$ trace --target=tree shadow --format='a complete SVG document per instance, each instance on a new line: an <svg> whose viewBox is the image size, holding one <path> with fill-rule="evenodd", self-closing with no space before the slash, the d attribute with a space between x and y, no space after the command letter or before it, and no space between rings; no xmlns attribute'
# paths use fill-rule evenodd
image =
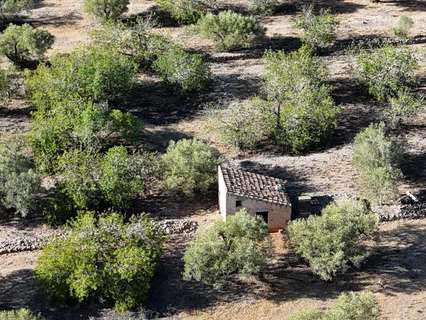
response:
<svg viewBox="0 0 426 320"><path fill-rule="evenodd" d="M180 26L179 22L171 16L168 12L162 9L157 5L155 5L142 12L135 14L129 15L122 19L123 22L128 24L135 23L139 17L143 19L143 20L152 19L156 26L160 28L178 27Z"/></svg>
<svg viewBox="0 0 426 320"><path fill-rule="evenodd" d="M26 308L30 310L35 314L39 314L48 320L74 320L76 319L87 320L91 319L99 314L100 307L95 305L61 305L48 300L45 293L41 288L32 269L22 269L13 272L6 276L0 278L0 309L5 310L22 308Z"/></svg>
<svg viewBox="0 0 426 320"><path fill-rule="evenodd" d="M399 7L403 7L405 12L406 11L426 11L426 2L423 0L380 0L381 5L382 4L392 4Z"/></svg>
<svg viewBox="0 0 426 320"><path fill-rule="evenodd" d="M422 152L417 152L415 153L406 153L401 164L401 169L404 176L404 180L410 183L410 185L421 188L425 186L426 182L426 153Z"/></svg>
<svg viewBox="0 0 426 320"><path fill-rule="evenodd" d="M79 21L83 19L79 13L75 11L72 11L60 16L54 15L49 15L43 16L36 18L32 18L25 16L23 16L19 23L26 23L30 24L35 27L42 27L46 25L57 27L68 25L75 25Z"/></svg>
<svg viewBox="0 0 426 320"><path fill-rule="evenodd" d="M172 88L159 81L150 81L138 84L129 92L124 102L119 104L124 108L143 121L147 124L160 125L165 125L178 122L192 117L201 109L204 98L202 93L190 93L186 95L182 95Z"/></svg>

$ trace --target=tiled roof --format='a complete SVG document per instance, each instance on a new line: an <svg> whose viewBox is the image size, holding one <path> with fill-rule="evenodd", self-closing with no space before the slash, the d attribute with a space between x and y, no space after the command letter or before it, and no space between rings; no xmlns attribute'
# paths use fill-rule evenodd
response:
<svg viewBox="0 0 426 320"><path fill-rule="evenodd" d="M287 193L284 188L285 184L284 180L268 176L262 175L228 167L220 167L222 172L228 193L240 196L251 198L258 200L284 205L289 205L290 201Z"/></svg>

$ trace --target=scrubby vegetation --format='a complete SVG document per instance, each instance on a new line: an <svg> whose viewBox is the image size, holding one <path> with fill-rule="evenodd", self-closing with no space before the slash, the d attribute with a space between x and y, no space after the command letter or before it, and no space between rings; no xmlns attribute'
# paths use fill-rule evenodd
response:
<svg viewBox="0 0 426 320"><path fill-rule="evenodd" d="M188 53L184 50L178 47L171 47L160 55L154 62L153 67L163 78L168 84L175 86L184 93L186 93L191 91L204 89L210 84L210 70L203 60L202 56L198 54Z"/></svg>
<svg viewBox="0 0 426 320"><path fill-rule="evenodd" d="M18 310L13 310L7 311L9 310L4 310L0 311L0 320L44 320L44 318L40 316L37 316L32 313L27 309L20 309Z"/></svg>
<svg viewBox="0 0 426 320"><path fill-rule="evenodd" d="M406 16L401 16L399 19L397 26L395 26L392 30L393 36L402 41L405 41L409 39L410 35L410 29L414 26L414 22L410 17Z"/></svg>
<svg viewBox="0 0 426 320"><path fill-rule="evenodd" d="M269 244L266 237L268 233L267 226L261 219L250 216L244 209L232 216L229 216L226 221L218 221L205 230L201 230L196 237L189 245L185 253L184 260L185 264L184 279L200 281L207 284L221 287L227 279L234 275L248 275L258 273L265 263L268 254Z"/></svg>
<svg viewBox="0 0 426 320"><path fill-rule="evenodd" d="M276 0L250 0L249 3L249 10L255 14L262 15L269 15L273 13L277 7L280 1Z"/></svg>
<svg viewBox="0 0 426 320"><path fill-rule="evenodd" d="M183 139L177 142L171 141L166 152L162 157L162 161L164 169L164 182L166 189L174 193L182 193L186 195L192 195L196 192L206 193L216 181L216 173L219 162L216 151L210 146L197 139Z"/></svg>
<svg viewBox="0 0 426 320"><path fill-rule="evenodd" d="M394 199L398 193L397 182L402 174L399 165L403 151L403 146L401 142L390 138L386 135L384 124L373 124L362 131L355 137L353 155L353 163L360 173L359 182L362 196L374 202L381 203Z"/></svg>
<svg viewBox="0 0 426 320"><path fill-rule="evenodd" d="M104 214L97 217L92 212L87 212L70 222L66 236L55 239L44 248L38 260L36 275L51 296L60 301L68 301L75 300L81 302L96 298L101 298L113 303L117 310L126 310L138 306L144 299L150 287L150 283L155 271L157 262L161 255L164 239L163 233L159 227L144 215L132 218L129 223L125 223L123 216L117 213Z"/></svg>
<svg viewBox="0 0 426 320"><path fill-rule="evenodd" d="M291 316L289 320L379 320L380 314L376 300L373 294L369 292L362 292L358 293L353 292L345 293L340 295L334 305L326 312L314 309L304 310Z"/></svg>
<svg viewBox="0 0 426 320"><path fill-rule="evenodd" d="M378 219L376 215L370 211L364 203L351 200L345 200L328 206L323 210L320 216L311 216L306 219L295 220L290 222L285 232L285 236L294 252L305 260L314 274L318 275L322 280L332 280L339 272L344 272L351 266L359 267L364 259L368 256L368 252L367 248L363 246L362 241L373 238L378 229Z"/></svg>
<svg viewBox="0 0 426 320"><path fill-rule="evenodd" d="M406 47L395 46L389 44L372 52L366 51L361 52L356 58L355 74L359 81L367 87L368 91L373 97L379 101L385 102L390 98L396 96L400 90L406 87L411 88L416 82L415 71L418 65L417 60L412 50Z"/></svg>
<svg viewBox="0 0 426 320"><path fill-rule="evenodd" d="M31 60L42 59L44 54L52 45L54 41L54 37L46 31L36 29L28 24L18 25L11 24L0 35L0 53L6 56L11 61L18 66L23 66Z"/></svg>
<svg viewBox="0 0 426 320"><path fill-rule="evenodd" d="M118 20L121 16L124 13L128 10L129 0L84 0L84 11L87 13L104 22L111 20Z"/></svg>
<svg viewBox="0 0 426 320"><path fill-rule="evenodd" d="M296 21L296 26L302 30L303 30L303 42L311 48L313 49L329 47L334 41L336 37L336 31L338 23L334 17L329 10L321 10L317 15L313 5L309 5L304 8L303 12L303 16Z"/></svg>
<svg viewBox="0 0 426 320"><path fill-rule="evenodd" d="M226 11L222 11L218 14L208 13L199 20L196 28L201 35L214 41L220 50L229 50L239 48L246 48L253 44L258 38L264 35L264 28L259 23L255 17L251 16L247 16L228 10Z"/></svg>
<svg viewBox="0 0 426 320"><path fill-rule="evenodd" d="M28 150L26 149L23 140L5 142L0 145L0 198L1 204L4 208L13 210L18 214L22 216L28 215L34 208L36 196L40 189L40 177L36 172L32 160L28 154Z"/></svg>
<svg viewBox="0 0 426 320"><path fill-rule="evenodd" d="M171 16L180 22L185 23L195 23L207 10L213 3L214 5L214 0L155 0L156 3L164 10L170 13Z"/></svg>

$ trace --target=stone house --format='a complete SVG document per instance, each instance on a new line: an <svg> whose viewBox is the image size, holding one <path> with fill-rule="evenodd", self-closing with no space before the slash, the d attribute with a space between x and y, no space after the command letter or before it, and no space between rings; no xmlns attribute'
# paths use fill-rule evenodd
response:
<svg viewBox="0 0 426 320"><path fill-rule="evenodd" d="M219 166L218 171L219 203L220 213L225 221L228 214L234 214L244 207L250 214L262 217L267 224L270 232L276 232L285 228L287 224L291 219L292 209L290 200L285 188L285 181L281 179L249 172L234 168Z"/></svg>

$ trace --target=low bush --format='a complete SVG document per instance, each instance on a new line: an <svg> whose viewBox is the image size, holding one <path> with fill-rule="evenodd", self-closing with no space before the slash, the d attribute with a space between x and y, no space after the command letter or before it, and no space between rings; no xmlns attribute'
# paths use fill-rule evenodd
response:
<svg viewBox="0 0 426 320"><path fill-rule="evenodd" d="M344 293L340 295L334 305L328 310L324 312L315 309L305 310L291 316L289 320L379 320L380 314L377 301L372 293L368 292L362 292L358 293L350 292L348 293Z"/></svg>
<svg viewBox="0 0 426 320"><path fill-rule="evenodd" d="M290 247L302 258L308 263L312 272L324 280L332 280L339 272L344 272L352 266L359 267L363 260L368 256L368 249L362 245L362 240L373 239L378 229L378 219L376 215L370 211L364 203L351 200L345 200L327 206L322 212L320 216L311 216L306 219L298 219L290 222L285 232L285 236Z"/></svg>
<svg viewBox="0 0 426 320"><path fill-rule="evenodd" d="M200 54L189 53L178 47L171 47L160 55L154 62L153 67L163 78L166 82L178 88L181 92L185 93L206 88L209 84L211 80L210 70Z"/></svg>
<svg viewBox="0 0 426 320"><path fill-rule="evenodd" d="M249 10L255 14L260 15L269 15L273 13L277 7L279 2L278 0L250 0L249 3Z"/></svg>
<svg viewBox="0 0 426 320"><path fill-rule="evenodd" d="M389 107L385 111L385 117L391 126L391 127L396 128L400 123L403 118L416 115L420 111L424 105L425 100L423 95L419 95L411 92L408 88L403 88L398 92L396 96L389 99Z"/></svg>
<svg viewBox="0 0 426 320"><path fill-rule="evenodd" d="M271 104L270 117L271 121L269 125L273 128L275 143L294 153L300 153L311 149L323 143L335 129L339 110L335 105L330 92L330 88L326 83L328 75L325 65L317 58L313 56L311 50L307 47L303 47L297 51L286 54L282 52L267 52L264 58L265 62L264 89Z"/></svg>
<svg viewBox="0 0 426 320"><path fill-rule="evenodd" d="M22 216L29 214L33 208L36 200L36 196L40 189L41 180L38 174L35 172L32 160L29 156L22 141L11 141L0 145L0 200L2 205L7 209L11 209Z"/></svg>
<svg viewBox="0 0 426 320"><path fill-rule="evenodd" d="M416 82L415 72L417 68L418 64L417 60L413 52L410 48L391 45L387 45L372 52L366 51L361 52L356 58L356 65L354 68L355 75L360 83L364 85L368 88L368 92L378 101L385 102L390 98L396 96L400 90L406 87L412 87Z"/></svg>
<svg viewBox="0 0 426 320"><path fill-rule="evenodd" d="M389 138L386 134L384 124L373 124L359 133L355 138L352 157L354 165L360 174L359 183L361 191L363 197L373 202L380 203L388 202L396 197L398 193L397 186L398 179L402 174L399 166L403 151L403 147L400 142Z"/></svg>
<svg viewBox="0 0 426 320"><path fill-rule="evenodd" d="M10 82L11 80L7 71L1 68L0 69L0 101L10 95L11 86Z"/></svg>
<svg viewBox="0 0 426 320"><path fill-rule="evenodd" d="M54 41L54 37L46 31L36 29L28 24L19 25L10 24L0 35L0 53L4 55L16 65L19 66L23 66L25 62L29 62L30 60L41 59L46 51L51 47Z"/></svg>
<svg viewBox="0 0 426 320"><path fill-rule="evenodd" d="M166 11L175 19L180 22L189 24L194 23L207 11L211 4L213 4L215 0L154 0L162 9Z"/></svg>
<svg viewBox="0 0 426 320"><path fill-rule="evenodd" d="M264 35L265 31L254 16L247 16L228 10L226 11L222 11L217 15L209 13L202 17L198 22L196 28L201 35L214 41L221 50L229 50L239 48L246 48L253 44L258 38Z"/></svg>
<svg viewBox="0 0 426 320"><path fill-rule="evenodd" d="M334 41L336 37L336 31L338 24L335 18L330 12L329 10L321 10L319 14L315 14L314 8L312 5L304 8L302 17L296 21L296 26L304 31L303 38L303 42L307 45L313 49L329 47Z"/></svg>
<svg viewBox="0 0 426 320"><path fill-rule="evenodd" d="M176 193L182 193L189 196L194 194L194 192L206 192L215 184L216 180L217 165L219 164L218 156L213 148L199 140L195 139L182 139L177 142L171 141L166 152L162 157L163 168L164 172L164 183L167 190Z"/></svg>
<svg viewBox="0 0 426 320"><path fill-rule="evenodd" d="M273 129L270 124L270 107L267 102L257 97L237 103L232 103L229 107L219 110L215 109L207 111L207 117L209 129L217 132L222 142L226 144L242 150L255 148L258 144L271 136Z"/></svg>
<svg viewBox="0 0 426 320"><path fill-rule="evenodd" d="M115 20L119 19L123 13L127 12L129 3L129 0L84 0L84 11L102 21Z"/></svg>
<svg viewBox="0 0 426 320"><path fill-rule="evenodd" d="M405 41L409 39L410 35L410 29L413 27L414 23L413 19L407 16L401 16L399 19L398 24L396 27L392 28L392 33L394 37L400 40Z"/></svg>
<svg viewBox="0 0 426 320"><path fill-rule="evenodd" d="M0 311L0 320L43 320L44 318L40 316L37 316L32 313L27 309L21 309L17 310L4 310Z"/></svg>
<svg viewBox="0 0 426 320"><path fill-rule="evenodd" d="M224 284L227 279L234 275L248 275L258 273L265 263L268 254L269 244L266 240L268 233L267 225L260 219L251 216L243 209L234 215L228 216L226 221L218 221L208 228L199 232L196 237L188 246L184 256L184 261L185 265L184 276L186 280L194 280L218 287Z"/></svg>
<svg viewBox="0 0 426 320"><path fill-rule="evenodd" d="M137 307L143 301L147 294L159 259L162 253L164 236L161 228L144 215L131 218L129 223L125 223L123 217L117 213L104 214L97 216L93 213L87 212L70 222L66 230L65 236L56 238L44 247L38 259L36 270L36 276L52 297L60 301L74 301L82 302L92 299L103 299L114 304L115 308L120 311Z"/></svg>

